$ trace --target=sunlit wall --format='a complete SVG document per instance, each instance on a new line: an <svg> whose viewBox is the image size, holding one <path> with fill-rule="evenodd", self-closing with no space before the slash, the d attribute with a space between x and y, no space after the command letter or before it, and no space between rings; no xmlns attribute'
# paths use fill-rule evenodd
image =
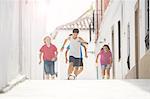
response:
<svg viewBox="0 0 150 99"><path fill-rule="evenodd" d="M50 2L50 0L0 0L0 50L0 61L0 89L4 87L11 81L16 78L19 74L23 75L27 75L28 78L40 79L37 77L35 77L37 69L40 69L38 63L38 50L41 44L41 40L43 35L44 35L46 28L45 28L47 17L47 6Z"/></svg>

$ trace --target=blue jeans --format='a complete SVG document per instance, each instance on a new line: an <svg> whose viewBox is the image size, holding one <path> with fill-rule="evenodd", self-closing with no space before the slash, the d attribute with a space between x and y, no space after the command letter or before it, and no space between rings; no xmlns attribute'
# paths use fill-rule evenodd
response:
<svg viewBox="0 0 150 99"><path fill-rule="evenodd" d="M45 74L47 74L54 75L55 73L55 69L54 64L55 66L54 61L44 61L44 68Z"/></svg>

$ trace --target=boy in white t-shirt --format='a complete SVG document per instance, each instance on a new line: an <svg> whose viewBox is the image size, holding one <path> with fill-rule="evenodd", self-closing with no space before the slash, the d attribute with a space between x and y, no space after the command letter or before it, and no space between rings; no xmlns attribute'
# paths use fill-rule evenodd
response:
<svg viewBox="0 0 150 99"><path fill-rule="evenodd" d="M62 52L64 48L64 47L68 40L69 42L70 40L70 45L69 43L70 48L69 51L70 49L69 54L69 66L73 66L75 70L74 71L74 75L68 75L68 79L70 76L74 76L74 80L76 78L78 74L80 73L82 73L78 71L80 71L80 68L84 68L83 67L82 59L80 55L81 55L80 48L81 44L84 44L82 45L87 44L88 44L88 43L84 41L81 37L78 37L79 30L77 29L73 29L73 32L72 36L71 36L66 39L65 40L63 45L61 49ZM87 52L85 52L86 54L87 57ZM79 73L78 73L76 72L79 72Z"/></svg>

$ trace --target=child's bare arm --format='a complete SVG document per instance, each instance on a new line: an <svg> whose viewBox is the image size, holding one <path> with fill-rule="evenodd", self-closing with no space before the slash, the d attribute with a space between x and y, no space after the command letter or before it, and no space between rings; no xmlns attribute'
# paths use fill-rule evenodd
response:
<svg viewBox="0 0 150 99"><path fill-rule="evenodd" d="M86 59L88 57L87 53L87 49L85 45L82 44L83 48L84 46L85 54Z"/></svg>
<svg viewBox="0 0 150 99"><path fill-rule="evenodd" d="M110 64L114 63L113 62L112 55L111 53L110 60Z"/></svg>
<svg viewBox="0 0 150 99"><path fill-rule="evenodd" d="M68 53L68 48L65 53L66 64L68 61L67 55Z"/></svg>
<svg viewBox="0 0 150 99"><path fill-rule="evenodd" d="M96 63L98 63L98 60L100 53L98 53L96 59Z"/></svg>
<svg viewBox="0 0 150 99"><path fill-rule="evenodd" d="M79 37L79 38L81 42L81 43L86 44L88 44L88 42L86 42L83 38Z"/></svg>
<svg viewBox="0 0 150 99"><path fill-rule="evenodd" d="M40 65L42 61L42 52L40 52L39 57L40 61L39 62Z"/></svg>
<svg viewBox="0 0 150 99"><path fill-rule="evenodd" d="M58 51L56 51L55 54L55 59L53 60L57 60Z"/></svg>
<svg viewBox="0 0 150 99"><path fill-rule="evenodd" d="M68 39L65 39L65 40L62 47L61 46L61 51L65 50L64 49L65 44L67 43Z"/></svg>

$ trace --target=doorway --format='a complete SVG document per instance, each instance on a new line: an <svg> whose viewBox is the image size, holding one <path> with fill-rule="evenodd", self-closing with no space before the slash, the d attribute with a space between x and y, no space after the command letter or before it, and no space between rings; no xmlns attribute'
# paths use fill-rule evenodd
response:
<svg viewBox="0 0 150 99"><path fill-rule="evenodd" d="M136 77L138 80L139 76L139 2L137 1L135 8L135 59L136 73Z"/></svg>
<svg viewBox="0 0 150 99"><path fill-rule="evenodd" d="M115 55L115 51L114 47L115 49L114 40L114 26L112 26L112 55L113 59L112 62L113 60L112 66L113 64L112 69L112 78L115 79L115 61L114 63Z"/></svg>

